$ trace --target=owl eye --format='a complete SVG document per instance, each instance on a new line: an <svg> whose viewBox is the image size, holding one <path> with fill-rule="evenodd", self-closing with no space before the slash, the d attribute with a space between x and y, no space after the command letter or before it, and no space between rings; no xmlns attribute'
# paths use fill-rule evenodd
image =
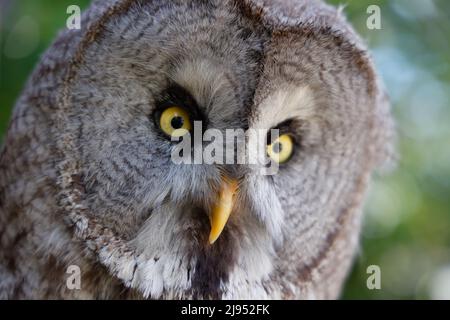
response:
<svg viewBox="0 0 450 320"><path fill-rule="evenodd" d="M267 146L267 153L269 157L273 160L278 163L284 163L288 161L292 155L294 146L293 140L291 136L287 134L283 134Z"/></svg>
<svg viewBox="0 0 450 320"><path fill-rule="evenodd" d="M159 123L161 130L166 134L172 137L180 137L184 135L192 129L191 122L190 118L187 112L183 109L177 106L173 106L166 109L162 112L160 116Z"/></svg>

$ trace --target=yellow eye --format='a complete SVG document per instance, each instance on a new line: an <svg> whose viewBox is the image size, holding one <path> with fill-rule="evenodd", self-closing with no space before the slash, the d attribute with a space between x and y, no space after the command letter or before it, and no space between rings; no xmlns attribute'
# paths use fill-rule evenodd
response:
<svg viewBox="0 0 450 320"><path fill-rule="evenodd" d="M278 163L283 163L289 160L293 152L294 145L293 140L291 136L287 134L283 134L277 138L277 139L267 146L267 153L269 157L273 160Z"/></svg>
<svg viewBox="0 0 450 320"><path fill-rule="evenodd" d="M177 106L173 106L168 108L163 111L160 117L160 127L164 133L172 137L179 137L184 135L192 129L190 118L187 112L183 109Z"/></svg>

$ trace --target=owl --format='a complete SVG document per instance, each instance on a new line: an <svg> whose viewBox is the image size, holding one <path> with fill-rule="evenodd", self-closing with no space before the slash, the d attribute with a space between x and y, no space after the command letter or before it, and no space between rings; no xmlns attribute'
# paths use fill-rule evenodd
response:
<svg viewBox="0 0 450 320"><path fill-rule="evenodd" d="M390 157L394 129L388 99L364 44L343 17L341 10L316 0L95 0L82 16L80 30L63 30L36 67L16 104L0 156L0 298L89 299L337 299L358 247L364 195L373 172ZM261 156L278 166L276 174L259 174L266 164L228 163L173 163L173 152L198 122L204 130L265 130L267 137ZM189 146L200 151L209 143L193 139ZM70 286L71 277L78 276L78 286ZM273 128L280 134L275 138L268 134Z"/></svg>

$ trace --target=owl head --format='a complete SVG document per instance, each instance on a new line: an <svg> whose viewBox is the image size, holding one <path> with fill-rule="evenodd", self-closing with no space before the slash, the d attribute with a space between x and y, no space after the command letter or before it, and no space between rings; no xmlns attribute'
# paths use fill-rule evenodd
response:
<svg viewBox="0 0 450 320"><path fill-rule="evenodd" d="M61 75L61 86L53 131L58 144L58 162L60 201L66 222L91 256L127 286L150 298L324 298L337 296L357 245L362 200L371 173L385 158L391 124L387 101L365 48L338 10L319 1L199 0L192 1L128 0L95 1L82 17L82 30L65 32L55 44L67 60L67 69ZM176 163L173 158L174 151L186 137L198 134L204 139L189 142L193 156L214 144L216 151L233 142L205 137L207 131L225 135L227 130L263 131L265 145L260 155L269 162L253 164L237 161L229 163ZM278 169L275 174L260 174L266 163L275 163ZM61 42L72 42L71 49L64 49ZM276 138L270 136L271 129L279 132Z"/></svg>

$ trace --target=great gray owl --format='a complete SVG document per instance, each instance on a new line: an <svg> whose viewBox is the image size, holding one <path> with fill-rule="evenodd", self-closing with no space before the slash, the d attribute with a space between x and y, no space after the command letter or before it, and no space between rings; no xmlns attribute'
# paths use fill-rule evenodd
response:
<svg viewBox="0 0 450 320"><path fill-rule="evenodd" d="M0 157L0 298L117 298L284 299L337 298L357 247L364 194L372 172L389 155L392 126L388 102L365 47L338 10L319 1L309 0L95 0L82 17L80 30L64 30L42 58L16 105ZM191 130L193 120L201 121L203 128L280 130L276 148L268 149L280 155L278 172L273 175L258 174L256 166L241 164L174 164L170 154L177 144L169 137L178 129ZM79 266L81 288L67 287L68 267ZM269 148L276 141L267 139Z"/></svg>

